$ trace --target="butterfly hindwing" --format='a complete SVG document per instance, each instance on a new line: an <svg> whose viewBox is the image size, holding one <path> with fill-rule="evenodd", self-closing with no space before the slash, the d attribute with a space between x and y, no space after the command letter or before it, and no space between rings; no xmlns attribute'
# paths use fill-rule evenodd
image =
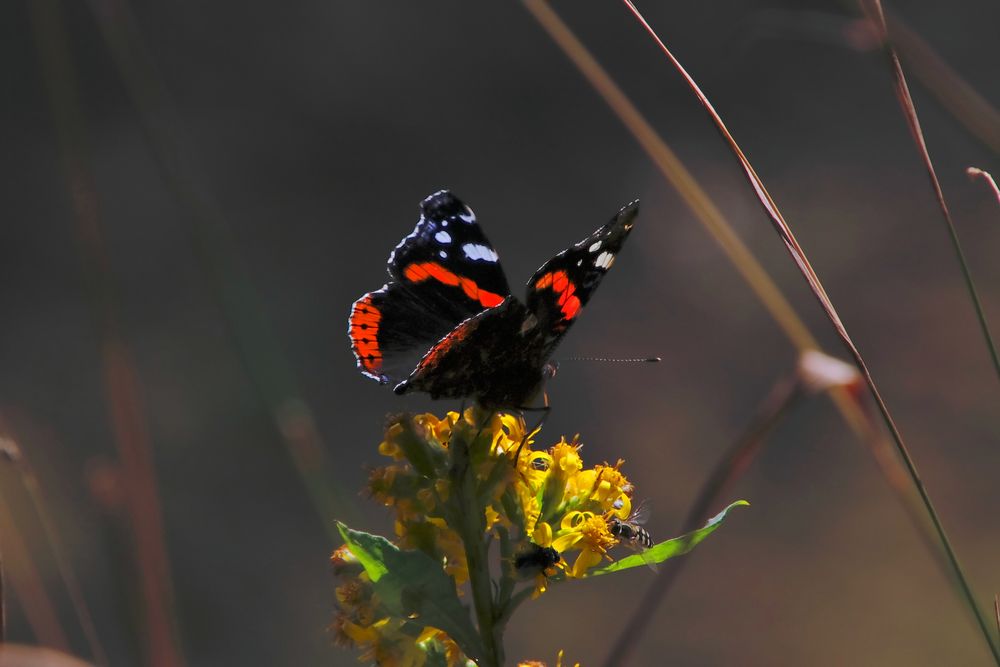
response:
<svg viewBox="0 0 1000 667"><path fill-rule="evenodd" d="M396 386L395 391L400 394L415 391L427 392L434 398L475 396L484 407L523 407L541 384L543 368L537 361L542 350L531 349L542 342L523 333L524 323L530 317L526 307L517 299L510 297L497 307L486 310L462 323L436 344L426 353L407 380Z"/></svg>
<svg viewBox="0 0 1000 667"><path fill-rule="evenodd" d="M427 309L398 284L390 283L378 290L367 294L354 303L349 320L349 335L359 368L364 374L382 383L386 383L406 377L428 347L432 345L455 326L454 319Z"/></svg>
<svg viewBox="0 0 1000 667"><path fill-rule="evenodd" d="M538 319L538 331L547 338L546 352L550 353L564 333L577 318L604 276L611 267L632 228L634 220L638 214L638 202L633 202L621 209L613 219L586 238L552 258L537 271L528 283L526 301L529 311Z"/></svg>

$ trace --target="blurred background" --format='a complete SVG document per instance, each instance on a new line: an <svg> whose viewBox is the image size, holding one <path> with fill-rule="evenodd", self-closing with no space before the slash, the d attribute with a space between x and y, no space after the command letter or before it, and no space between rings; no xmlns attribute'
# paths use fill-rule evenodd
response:
<svg viewBox="0 0 1000 667"><path fill-rule="evenodd" d="M316 503L360 527L391 533L389 514L359 494L390 411L456 408L415 396L402 399L358 374L344 331L351 302L383 283L386 255L416 222L418 201L446 186L473 206L513 285L638 196L643 208L633 239L556 356L663 356L662 365L563 364L548 392L554 406L542 439L581 433L587 463L626 458L625 469L654 510L648 529L661 540L675 532L709 469L746 426L774 384L794 369L796 351L621 123L519 3L359 3L294 0L282 3L24 0L0 5L3 102L0 106L0 432L23 450L112 664L170 664L167 648L151 661L144 595L174 600L180 646L187 665L352 665L357 655L332 646L326 628L334 611L327 555L337 544ZM1000 391L935 200L896 100L884 57L865 39L856 6L828 2L721 0L697 3L644 3L646 15L710 97L793 226L870 366L910 446L984 607L1000 589ZM826 399L815 397L788 414L731 495L752 501L699 549L636 648L635 665L899 665L986 664L984 644L865 450ZM619 3L557 3L558 10L691 169L829 351L843 351L706 115L645 33ZM988 190L963 174L969 165L999 172L996 118L974 108L955 116L953 87L936 96L920 78L934 69L916 59L906 62L917 107L988 314L1000 328L1000 211ZM0 468L9 640L55 644L90 658L38 511L15 468ZM552 590L516 615L508 634L508 657L553 660L558 648L585 665L599 665L653 574L641 570ZM996 64L1000 8L987 0L959 3L900 2L900 18L985 101L1000 104Z"/></svg>

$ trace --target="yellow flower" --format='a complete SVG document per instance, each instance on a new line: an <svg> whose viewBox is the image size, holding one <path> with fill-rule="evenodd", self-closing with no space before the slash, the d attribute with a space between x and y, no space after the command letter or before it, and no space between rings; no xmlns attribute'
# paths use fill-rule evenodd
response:
<svg viewBox="0 0 1000 667"><path fill-rule="evenodd" d="M520 457L531 450L531 446L534 442L534 438L540 431L539 427L527 434L526 425L522 416L505 413L499 413L500 427L494 438L494 451L498 454L505 454L511 457L520 450ZM517 466L520 467L520 460Z"/></svg>
<svg viewBox="0 0 1000 667"><path fill-rule="evenodd" d="M445 445L448 443L453 425L457 422L459 416L457 412L448 412L444 419L438 419L435 415L428 413L421 414L414 417L414 422L420 426L440 444Z"/></svg>
<svg viewBox="0 0 1000 667"><path fill-rule="evenodd" d="M551 455L545 452L528 451L526 454L521 456L518 462L518 472L528 484L529 488L532 493L537 492L548 476L553 464L553 459Z"/></svg>
<svg viewBox="0 0 1000 667"><path fill-rule="evenodd" d="M560 650L557 656L557 662L556 667L563 667L564 650ZM574 663L574 667L580 667L580 663Z"/></svg>
<svg viewBox="0 0 1000 667"><path fill-rule="evenodd" d="M378 450L380 454L394 459L398 461L406 459L403 452L397 443L397 439L403 430L402 424L397 422L393 424L387 429L384 441L380 443Z"/></svg>
<svg viewBox="0 0 1000 667"><path fill-rule="evenodd" d="M532 541L536 544L543 547L548 547L552 546L553 531L550 524L546 522L541 522L537 524L532 532Z"/></svg>
<svg viewBox="0 0 1000 667"><path fill-rule="evenodd" d="M540 661L530 660L518 662L517 667L546 667L546 663ZM560 650L557 656L557 661L555 667L563 667L564 650ZM580 663L575 663L573 667L580 667Z"/></svg>
<svg viewBox="0 0 1000 667"><path fill-rule="evenodd" d="M460 593L462 592L461 586L469 580L469 571L462 540L456 532L444 526L437 531L436 544L437 548L444 554L444 569L455 581Z"/></svg>
<svg viewBox="0 0 1000 667"><path fill-rule="evenodd" d="M541 512L541 505L537 496L522 485L519 489L519 499L524 520L524 532L530 533L535 530L536 524Z"/></svg>
<svg viewBox="0 0 1000 667"><path fill-rule="evenodd" d="M487 532L491 531L498 523L505 528L508 528L512 525L510 521L503 512L498 511L494 506L490 505L485 508L486 525L485 525Z"/></svg>
<svg viewBox="0 0 1000 667"><path fill-rule="evenodd" d="M580 446L575 439L572 443L567 442L563 437L560 441L550 449L553 467L563 473L568 479L580 471L583 467L582 460L578 452Z"/></svg>
<svg viewBox="0 0 1000 667"><path fill-rule="evenodd" d="M572 577L584 577L588 569L599 563L607 554L607 550L617 543L616 538L611 534L604 518L591 512L573 511L564 516L557 534L551 546L562 554L568 551L577 549L581 551L573 566L567 573Z"/></svg>
<svg viewBox="0 0 1000 667"><path fill-rule="evenodd" d="M405 415L391 421L378 450L393 462L370 473L368 488L373 498L395 511L396 542L401 548L421 551L431 557L453 580L460 596L470 577L464 540L469 538L468 512L476 512L486 533L477 537L520 548L530 540L537 548L552 549L561 554L558 563L535 575L532 598L544 592L552 579L585 577L590 569L601 563L618 540L610 533L608 522L614 516L624 521L632 511L633 486L621 471L622 461L584 468L579 437L561 439L545 451L533 450L537 429L529 433L523 418L517 414L488 412L475 406L460 413ZM338 643L355 645L363 651L362 660L392 667L425 667L429 654L445 655L448 667L466 667L472 664L448 635L430 626L414 632L415 619L389 616L357 560L344 548L331 557L336 577L335 596L339 612L330 629ZM530 575L504 570L520 584L530 582ZM545 663L526 661L518 665L536 667ZM560 651L555 667L563 667L563 655Z"/></svg>

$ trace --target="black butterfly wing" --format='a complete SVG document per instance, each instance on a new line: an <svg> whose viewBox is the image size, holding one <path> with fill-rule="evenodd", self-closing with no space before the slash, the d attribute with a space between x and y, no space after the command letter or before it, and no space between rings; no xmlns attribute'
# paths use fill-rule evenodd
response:
<svg viewBox="0 0 1000 667"><path fill-rule="evenodd" d="M396 386L395 391L400 394L415 391L427 392L433 398L456 398L473 397L483 406L489 408L522 408L542 385L542 365L535 362L540 352L531 348L541 342L524 331L524 324L531 317L525 306L512 296L497 307L488 309L460 324L430 349L407 379Z"/></svg>
<svg viewBox="0 0 1000 667"><path fill-rule="evenodd" d="M542 362L547 361L549 355L572 324L576 320L605 275L611 267L629 234L638 213L638 201L634 201L621 209L612 220L578 243L558 254L542 266L529 281L526 302L528 309L537 320L538 336L544 338Z"/></svg>
<svg viewBox="0 0 1000 667"><path fill-rule="evenodd" d="M530 404L543 383L543 368L553 350L586 303L613 262L629 233L638 211L637 201L624 208L608 223L579 243L560 253L538 270L528 285L527 306L512 297L495 308L490 308L463 322L430 349L407 380L396 386L396 392L423 391L434 397L474 397L487 408L521 408Z"/></svg>
<svg viewBox="0 0 1000 667"><path fill-rule="evenodd" d="M383 383L407 377L427 350L465 320L501 303L510 291L496 252L478 225L473 211L450 192L443 190L428 196L420 205L421 216L413 232L402 240L389 256L388 271L391 280L379 290L366 294L353 305L349 321L348 335L360 369L364 374Z"/></svg>

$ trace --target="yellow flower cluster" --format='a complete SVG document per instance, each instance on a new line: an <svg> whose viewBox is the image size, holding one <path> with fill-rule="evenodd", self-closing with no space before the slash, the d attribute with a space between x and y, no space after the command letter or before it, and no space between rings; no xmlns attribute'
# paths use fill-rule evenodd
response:
<svg viewBox="0 0 1000 667"><path fill-rule="evenodd" d="M585 468L577 439L562 439L548 449L536 450L522 416L470 408L463 413L449 412L441 419L429 414L391 418L379 452L393 461L371 471L367 489L374 499L395 511L396 542L401 549L422 551L436 561L454 581L458 595L465 595L464 586L469 580L470 541L499 544L502 570L493 601L499 617L509 613L521 600L544 593L549 579L579 578L603 561L619 540L609 529L614 518L625 522L631 514L633 488L620 469L622 462ZM360 647L379 665L423 666L421 655L431 641L446 651L448 666L465 664L466 659L445 634L432 628L410 628L414 621L387 618L378 611L378 602L364 574L343 549L334 554L341 564L336 598L341 611L332 629L340 641ZM534 586L515 591L518 583L534 579Z"/></svg>
<svg viewBox="0 0 1000 667"><path fill-rule="evenodd" d="M444 633L433 628L414 627L404 619L393 618L382 609L369 578L360 564L347 547L339 547L330 558L336 584L335 595L339 611L330 629L336 644L347 647L353 646L362 649L359 662L371 662L382 667L422 667L427 661L429 652L439 653L450 667L470 664L453 641Z"/></svg>
<svg viewBox="0 0 1000 667"><path fill-rule="evenodd" d="M460 539L450 523L447 504L450 479L422 473L412 459L422 453L413 443L415 435L433 459L434 450L447 451L453 430L472 430L478 433L478 440L488 443L485 453L471 460L480 487L486 531L502 528L513 533L521 549L531 544L555 549L561 556L560 567L568 577L584 577L588 569L598 564L619 541L610 533L608 519L613 516L625 521L631 513L633 488L620 469L621 463L584 468L578 440L567 442L564 438L547 450L533 450L533 438L538 432L527 434L523 417L505 413L484 413L470 407L463 415L451 411L441 420L430 414L392 421L378 451L397 462L373 471L368 486L373 497L396 510L396 533L402 546L421 549L440 559L459 587L469 579ZM566 553L579 552L571 567L565 562Z"/></svg>

